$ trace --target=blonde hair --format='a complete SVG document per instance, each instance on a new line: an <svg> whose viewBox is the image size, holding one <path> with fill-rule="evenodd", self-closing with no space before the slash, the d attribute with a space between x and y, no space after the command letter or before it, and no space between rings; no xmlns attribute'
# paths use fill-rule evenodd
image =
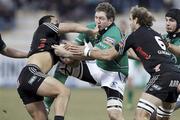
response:
<svg viewBox="0 0 180 120"><path fill-rule="evenodd" d="M136 7L132 7L130 11L131 16L132 14L132 19L133 19L137 18L137 20L138 18L137 23L142 26L146 26L151 27L153 25L153 21L155 21L155 19L151 12L146 9L147 8L142 7L134 6Z"/></svg>

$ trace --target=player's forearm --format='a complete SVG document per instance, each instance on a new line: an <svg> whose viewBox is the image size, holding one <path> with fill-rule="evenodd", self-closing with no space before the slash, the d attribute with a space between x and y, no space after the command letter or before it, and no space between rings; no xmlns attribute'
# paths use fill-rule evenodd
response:
<svg viewBox="0 0 180 120"><path fill-rule="evenodd" d="M21 51L11 48L7 47L7 49L6 47L2 53L3 55L14 58L26 58L28 54L29 53Z"/></svg>
<svg viewBox="0 0 180 120"><path fill-rule="evenodd" d="M71 32L76 32L80 33L81 32L90 33L91 35L92 31L92 30L83 25L75 23L60 23L59 28L60 32L64 33Z"/></svg>
<svg viewBox="0 0 180 120"><path fill-rule="evenodd" d="M128 53L128 58L140 61L139 57L138 57L132 48L130 48L129 50L128 48L127 55Z"/></svg>
<svg viewBox="0 0 180 120"><path fill-rule="evenodd" d="M168 50L177 56L180 56L180 46L175 45L171 44L169 44L168 49Z"/></svg>
<svg viewBox="0 0 180 120"><path fill-rule="evenodd" d="M109 61L115 59L117 57L118 53L115 51L102 50L98 49L92 49L90 52L89 56L92 58L101 60L105 60Z"/></svg>

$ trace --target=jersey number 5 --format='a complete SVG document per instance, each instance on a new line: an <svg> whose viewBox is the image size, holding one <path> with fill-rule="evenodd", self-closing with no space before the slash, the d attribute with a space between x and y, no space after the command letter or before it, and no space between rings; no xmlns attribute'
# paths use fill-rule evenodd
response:
<svg viewBox="0 0 180 120"><path fill-rule="evenodd" d="M155 36L155 39L160 47L164 50L166 50L166 47L164 43L159 36Z"/></svg>

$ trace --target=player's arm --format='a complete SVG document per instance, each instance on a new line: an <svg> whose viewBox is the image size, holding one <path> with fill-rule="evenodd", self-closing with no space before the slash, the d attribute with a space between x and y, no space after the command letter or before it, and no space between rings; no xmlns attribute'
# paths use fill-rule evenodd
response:
<svg viewBox="0 0 180 120"><path fill-rule="evenodd" d="M136 54L132 48L130 48L129 50L128 48L127 55L128 53L128 58L133 59L139 61L140 61L140 59Z"/></svg>
<svg viewBox="0 0 180 120"><path fill-rule="evenodd" d="M118 56L119 54L118 52L112 44L112 47L111 48L103 50L99 49L95 47L91 48L88 46L84 46L72 45L68 47L68 51L71 52L71 55L68 56L69 58L82 60L93 59L107 60L109 60L107 61L112 60ZM57 51L60 51L60 49L58 50L58 48L54 48L57 49Z"/></svg>
<svg viewBox="0 0 180 120"><path fill-rule="evenodd" d="M168 43L167 47L169 51L177 56L180 56L180 45L174 45L170 43Z"/></svg>
<svg viewBox="0 0 180 120"><path fill-rule="evenodd" d="M110 61L114 59L120 55L123 55L124 53L124 43L123 39L122 41L118 41L116 40L119 39L121 40L121 38L114 36L108 37L110 36L106 37L105 37L102 43L103 44L105 44L103 45L107 47L107 48L103 50L101 49L95 48L88 50L88 48L85 48L84 51L84 55L86 56L90 56L92 58L101 60L105 60Z"/></svg>
<svg viewBox="0 0 180 120"><path fill-rule="evenodd" d="M87 55L87 57L88 57L101 60L105 60L110 61L116 58L119 54L115 48L116 47L112 47L110 48L105 50L101 50L97 48L94 48L90 50L89 51Z"/></svg>
<svg viewBox="0 0 180 120"><path fill-rule="evenodd" d="M101 50L95 47L94 48L90 48L87 46L72 45L68 46L68 48L64 51L62 50L64 50L63 46L59 45L58 46L54 45L56 46L52 46L55 50L56 55L65 57L79 60L95 59L106 60L112 60L118 56L119 54L119 53L113 45L112 46L111 48L105 50Z"/></svg>
<svg viewBox="0 0 180 120"><path fill-rule="evenodd" d="M17 50L13 48L7 47L4 41L2 40L1 35L0 33L0 54L2 54L8 57L17 58L23 58L27 57L28 53Z"/></svg>
<svg viewBox="0 0 180 120"><path fill-rule="evenodd" d="M59 31L60 33L75 32L81 33L82 32L86 33L90 35L94 35L98 33L98 29L90 29L83 25L75 23L60 23L59 26Z"/></svg>
<svg viewBox="0 0 180 120"><path fill-rule="evenodd" d="M1 55L2 54L8 57L17 58L26 58L28 54L27 52L20 51L13 48L7 47L6 47L1 51Z"/></svg>

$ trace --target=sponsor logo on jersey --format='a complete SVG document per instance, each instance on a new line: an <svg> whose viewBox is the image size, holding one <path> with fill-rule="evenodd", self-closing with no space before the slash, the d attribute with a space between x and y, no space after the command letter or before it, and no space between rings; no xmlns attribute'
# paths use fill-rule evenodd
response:
<svg viewBox="0 0 180 120"><path fill-rule="evenodd" d="M116 42L113 38L107 37L103 40L113 45L117 44L116 43Z"/></svg>
<svg viewBox="0 0 180 120"><path fill-rule="evenodd" d="M41 37L40 42L38 48L40 49L45 47L45 44L47 40L48 39L42 38Z"/></svg>
<svg viewBox="0 0 180 120"><path fill-rule="evenodd" d="M158 52L157 50L158 54L169 55L170 55L172 54L168 52L163 50L158 50Z"/></svg>
<svg viewBox="0 0 180 120"><path fill-rule="evenodd" d="M169 86L170 87L178 87L179 83L179 81L177 80L171 80Z"/></svg>
<svg viewBox="0 0 180 120"><path fill-rule="evenodd" d="M160 68L161 64L159 64L154 67L155 72L159 72L160 70Z"/></svg>
<svg viewBox="0 0 180 120"><path fill-rule="evenodd" d="M113 88L116 88L118 83L116 82L112 82L110 86Z"/></svg>
<svg viewBox="0 0 180 120"><path fill-rule="evenodd" d="M31 86L33 83L37 78L37 76L32 76L28 82Z"/></svg>
<svg viewBox="0 0 180 120"><path fill-rule="evenodd" d="M154 84L152 87L153 89L158 91L162 89L162 87L158 85Z"/></svg>
<svg viewBox="0 0 180 120"><path fill-rule="evenodd" d="M143 50L142 47L137 47L136 50L143 58L147 60L151 58L151 55L150 55Z"/></svg>

